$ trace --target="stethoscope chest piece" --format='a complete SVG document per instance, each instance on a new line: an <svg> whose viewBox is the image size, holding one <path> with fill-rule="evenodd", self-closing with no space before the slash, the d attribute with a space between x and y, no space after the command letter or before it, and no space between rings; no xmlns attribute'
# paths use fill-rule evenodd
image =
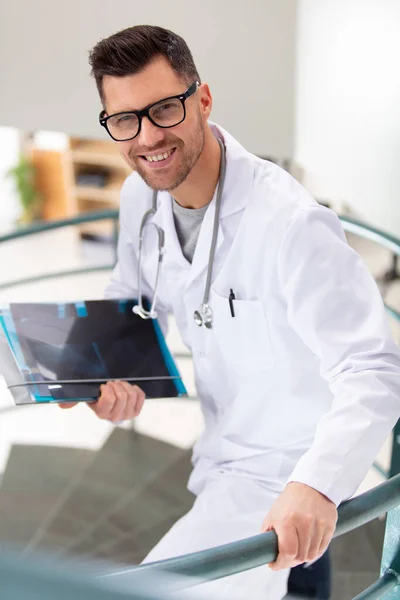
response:
<svg viewBox="0 0 400 600"><path fill-rule="evenodd" d="M200 327L204 325L207 328L212 328L213 315L211 307L207 303L202 303L199 309L194 312L194 319L196 324Z"/></svg>

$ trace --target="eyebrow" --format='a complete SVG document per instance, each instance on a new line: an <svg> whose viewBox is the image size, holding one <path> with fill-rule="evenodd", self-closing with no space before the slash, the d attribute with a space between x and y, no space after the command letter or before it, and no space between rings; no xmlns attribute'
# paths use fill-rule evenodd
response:
<svg viewBox="0 0 400 600"><path fill-rule="evenodd" d="M154 105L165 100L179 96L183 95L186 92L185 91L178 93L163 97L156 101L148 104L144 107L139 109L133 109L119 110L119 111L108 114L108 116L112 116L124 113L137 113L148 109Z"/></svg>

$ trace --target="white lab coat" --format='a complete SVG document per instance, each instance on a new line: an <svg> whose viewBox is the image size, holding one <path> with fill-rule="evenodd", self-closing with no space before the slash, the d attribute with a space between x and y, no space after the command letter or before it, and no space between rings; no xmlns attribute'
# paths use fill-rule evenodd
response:
<svg viewBox="0 0 400 600"><path fill-rule="evenodd" d="M194 469L188 487L199 495L208 477L220 469L262 482L278 494L290 479L313 486L337 504L354 493L400 414L400 354L390 334L380 293L359 256L348 246L338 218L332 211L318 205L296 180L277 166L252 155L224 130L212 124L213 132L225 141L227 162L210 298L214 319L213 329L198 328L192 316L203 300L215 209L215 195L204 217L192 264L183 257L175 230L169 193L158 193L158 210L152 220L165 230L165 250L157 309L164 324L168 312L173 311L182 337L193 355L197 387L205 420L205 431L193 450ZM152 192L134 172L123 185L121 199L119 257L106 297L135 297L137 293L137 261L139 228L142 215L151 206ZM155 228L149 227L144 242L143 273L146 294L151 296L157 263L157 241ZM235 292L235 318L231 316L228 300L230 288Z"/></svg>

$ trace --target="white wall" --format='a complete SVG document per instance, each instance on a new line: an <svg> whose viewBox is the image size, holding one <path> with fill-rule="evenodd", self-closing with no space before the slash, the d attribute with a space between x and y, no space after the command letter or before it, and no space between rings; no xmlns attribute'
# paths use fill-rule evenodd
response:
<svg viewBox="0 0 400 600"><path fill-rule="evenodd" d="M12 180L6 176L9 169L17 163L20 150L20 137L16 129L5 127L0 127L0 232L4 232L13 227L16 220L20 215L21 211L14 185Z"/></svg>
<svg viewBox="0 0 400 600"><path fill-rule="evenodd" d="M345 202L357 213L378 226L400 236L400 2L395 0L299 0L298 21L296 96L295 159L305 168L307 185L315 195Z"/></svg>
<svg viewBox="0 0 400 600"><path fill-rule="evenodd" d="M146 2L134 0L1 0L0 8L0 125L15 126L25 130L45 129L79 135L101 136L97 118L100 106L94 83L89 77L88 51L100 39L128 26L144 23L156 24L172 29L184 37L192 51L202 79L209 82L214 96L214 120L227 128L246 146L255 153L274 155L279 158L291 156L293 147L295 34L296 0L205 0L198 2L187 0L153 0Z"/></svg>

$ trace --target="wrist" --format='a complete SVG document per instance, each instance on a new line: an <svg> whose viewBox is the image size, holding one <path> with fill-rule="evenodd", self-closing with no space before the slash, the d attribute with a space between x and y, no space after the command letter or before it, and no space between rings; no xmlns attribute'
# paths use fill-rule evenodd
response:
<svg viewBox="0 0 400 600"><path fill-rule="evenodd" d="M314 492L314 493L333 504L334 504L331 499L321 492L315 488L307 484L301 482L295 481L291 481L286 484L285 489L289 487L292 491L294 490L300 492L303 490L307 492L310 491Z"/></svg>

